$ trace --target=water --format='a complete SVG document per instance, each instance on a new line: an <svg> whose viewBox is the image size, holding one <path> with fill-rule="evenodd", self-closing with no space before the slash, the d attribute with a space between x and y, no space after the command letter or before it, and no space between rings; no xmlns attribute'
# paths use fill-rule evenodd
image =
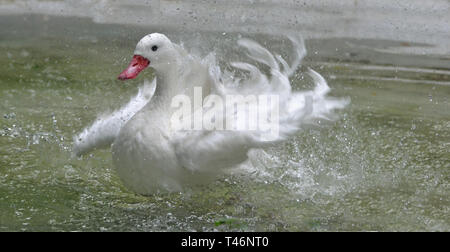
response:
<svg viewBox="0 0 450 252"><path fill-rule="evenodd" d="M147 197L136 195L124 187L113 169L110 150L98 150L82 158L71 157L72 136L91 123L99 114L118 108L137 92L137 86L146 78L152 78L151 71L144 72L142 77L125 83L117 81L116 77L128 63L137 40L150 31L145 26L101 24L86 19L37 15L0 15L0 22L0 188L0 230L53 231L214 231L274 231L405 230L450 231L449 213L450 129L450 63L448 55L399 53L396 49L415 47L414 43L381 39L319 38L306 40L308 55L304 64L323 74L333 91L331 95L351 98L350 106L337 113L338 120L305 130L292 140L268 150L263 163L255 162L256 172L222 176L213 183L181 193L162 193ZM194 35L174 29L152 28L201 51L218 47L218 54L225 55L235 47L235 41L241 34L231 31L198 31ZM282 49L289 42L279 41L272 36L244 34L266 42L266 46L274 50ZM311 88L300 73L295 80L295 89ZM230 53L224 60L239 56Z"/></svg>

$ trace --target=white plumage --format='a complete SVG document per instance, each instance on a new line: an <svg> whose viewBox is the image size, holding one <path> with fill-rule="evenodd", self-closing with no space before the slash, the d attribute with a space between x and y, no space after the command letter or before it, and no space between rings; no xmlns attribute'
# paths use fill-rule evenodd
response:
<svg viewBox="0 0 450 252"><path fill-rule="evenodd" d="M113 161L119 175L126 186L138 193L151 194L158 190L179 191L185 186L207 181L228 168L232 168L246 161L248 150L256 148L261 148L287 139L298 132L302 127L328 115L335 109L342 108L347 104L346 100L327 97L329 89L323 77L313 70L308 71L315 83L315 89L304 92L292 92L289 78L297 69L306 53L302 40L291 39L295 48L293 61L290 65L279 55L274 55L253 40L241 39L237 43L246 49L250 59L266 65L270 68L270 74L265 75L255 66L248 63L236 62L230 64L238 70L248 72L249 77L245 79L236 78L232 73L222 72L211 55L203 59L190 55L181 47L172 43L165 35L153 33L144 37L137 45L134 55L140 55L151 61L149 66L155 68L156 80L151 84L146 83L137 96L121 109L108 116L101 117L91 126L75 137L74 152L79 155L96 148L112 145ZM176 109L171 106L172 98L181 94L194 99L194 87L202 87L203 102L207 103L212 95L225 99L230 95L271 95L279 98L279 103L264 107L267 113L275 109L279 110L278 135L269 139L262 137L266 133L261 130L175 130L171 124L171 118ZM237 120L238 110L230 114L224 114L222 120ZM201 107L204 113L211 109Z"/></svg>

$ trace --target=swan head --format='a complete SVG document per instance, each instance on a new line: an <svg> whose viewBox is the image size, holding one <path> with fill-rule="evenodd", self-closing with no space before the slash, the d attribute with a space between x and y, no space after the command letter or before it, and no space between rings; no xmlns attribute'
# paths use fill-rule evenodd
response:
<svg viewBox="0 0 450 252"><path fill-rule="evenodd" d="M132 60L128 67L119 75L118 79L121 80L134 79L143 70L148 67L154 68L157 72L162 71L170 67L170 65L175 63L177 57L176 50L173 45L171 41L163 34L157 33L153 33L145 36L139 41L134 52L134 55Z"/></svg>

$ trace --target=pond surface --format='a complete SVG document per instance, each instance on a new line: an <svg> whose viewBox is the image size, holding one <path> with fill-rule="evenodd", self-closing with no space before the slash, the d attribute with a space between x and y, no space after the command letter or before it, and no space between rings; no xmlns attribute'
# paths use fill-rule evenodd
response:
<svg viewBox="0 0 450 252"><path fill-rule="evenodd" d="M448 55L416 55L394 54L386 50L392 47L410 47L410 43L385 40L337 38L333 39L306 39L308 54L303 64L323 74L332 89L332 96L350 98L351 102L345 109L336 112L337 120L303 131L290 141L267 150L267 154L251 173L238 173L222 176L209 185L187 189L184 193L161 193L147 197L134 194L123 186L112 165L110 149L99 150L81 158L72 157L72 136L93 122L98 115L118 108L129 100L143 80L152 78L151 70L134 80L124 83L115 79L128 63L137 41L145 34L156 31L165 33L176 42L185 42L186 47L206 52L212 48L225 55L221 58L225 63L234 56L223 53L234 50L239 33L200 32L193 34L139 26L98 24L87 19L36 15L0 15L0 231L247 231L351 231L355 230L406 231L449 231L450 189L450 59ZM274 50L282 50L287 41L262 35L248 35ZM295 89L310 89L300 70L293 80Z"/></svg>

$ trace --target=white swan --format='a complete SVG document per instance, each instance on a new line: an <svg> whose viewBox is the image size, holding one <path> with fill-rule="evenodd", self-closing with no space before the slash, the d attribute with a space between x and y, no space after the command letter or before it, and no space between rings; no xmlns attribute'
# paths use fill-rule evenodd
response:
<svg viewBox="0 0 450 252"><path fill-rule="evenodd" d="M222 73L212 55L200 59L187 53L183 48L173 43L163 34L154 33L146 36L140 40L136 47L132 61L127 69L119 75L119 79L124 80L134 78L148 66L155 70L156 78L151 85L146 82L137 95L126 106L108 116L100 117L96 122L74 138L74 151L78 156L97 148L112 145L113 161L119 175L126 186L140 194L151 194L161 189L171 191L181 191L185 185L200 183L213 177L226 168L230 168L244 162L250 149L263 147L284 140L298 132L305 125L313 123L316 119L325 118L334 109L344 107L348 101L326 97L329 89L324 79L312 69L308 71L316 85L314 90L305 92L292 92L289 78L297 69L306 53L302 40L291 39L295 47L294 60L290 65L279 55L273 56L269 51L253 41L244 39L239 40L238 44L246 49L250 58L269 67L271 73L264 76L256 66L246 63L237 62L230 64L238 70L247 72L250 77L241 79L228 72ZM266 132L261 129L219 130L209 129L183 130L175 129L171 121L177 108L172 106L173 99L180 94L192 99L196 96L194 87L201 88L203 103L215 104L213 98L226 98L232 94L251 95L270 95L278 98L279 103L272 102L264 108L264 113L277 110L278 127L276 136L269 139L261 136ZM249 111L250 106L239 107L233 104L224 109L232 109L234 113L214 117L215 122L236 119L240 108ZM193 111L191 116L183 117L183 120L196 118ZM211 107L200 107L202 111L206 113Z"/></svg>

